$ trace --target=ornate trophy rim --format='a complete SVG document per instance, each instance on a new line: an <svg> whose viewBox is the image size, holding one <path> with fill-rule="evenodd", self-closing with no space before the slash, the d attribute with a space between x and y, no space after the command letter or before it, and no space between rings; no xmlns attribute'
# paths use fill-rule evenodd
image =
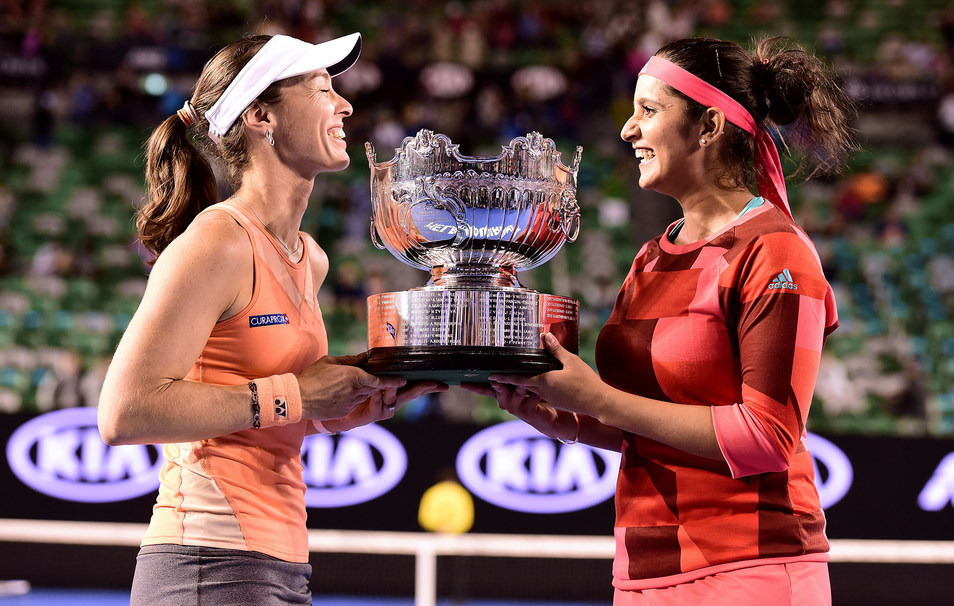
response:
<svg viewBox="0 0 954 606"><path fill-rule="evenodd" d="M448 136L428 129L422 129L414 136L405 137L400 146L394 149L394 156L389 160L377 162L375 147L370 141L365 143L366 156L372 168L385 169L397 164L412 150L420 156L431 152L423 150L440 149L442 146L451 157L462 164L484 164L498 162L506 158L512 158L518 151L521 146L525 146L531 155L541 155L546 152L553 158L557 167L574 178L574 186L582 155L582 146L577 146L569 165L562 163L562 153L557 148L553 139L545 137L537 131L532 131L523 136L514 137L508 144L502 145L500 153L495 156L471 156L460 153L458 144L453 143ZM521 175L510 175L517 178Z"/></svg>
<svg viewBox="0 0 954 606"><path fill-rule="evenodd" d="M371 173L372 207L370 231L373 244L380 249L386 249L403 263L432 273L432 279L447 285L456 280L479 284L481 273L486 281L507 281L501 267L519 271L542 265L556 254L566 241L574 242L579 234L580 208L576 198L577 179L583 148L578 145L568 166L553 140L535 131L513 139L495 155L473 156L462 154L449 137L424 128L412 137L406 137L389 160L378 162L372 142L364 143Z"/></svg>

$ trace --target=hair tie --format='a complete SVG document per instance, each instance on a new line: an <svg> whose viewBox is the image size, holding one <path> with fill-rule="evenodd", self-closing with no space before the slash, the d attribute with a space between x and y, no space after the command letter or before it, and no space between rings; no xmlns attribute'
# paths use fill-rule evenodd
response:
<svg viewBox="0 0 954 606"><path fill-rule="evenodd" d="M182 122L188 127L190 127L194 125L198 119L196 111L190 100L187 99L181 109L177 110L177 115Z"/></svg>

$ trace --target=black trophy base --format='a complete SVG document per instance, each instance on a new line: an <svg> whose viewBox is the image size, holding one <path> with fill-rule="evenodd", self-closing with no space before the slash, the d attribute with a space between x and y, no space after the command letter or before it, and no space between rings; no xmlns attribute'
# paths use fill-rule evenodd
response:
<svg viewBox="0 0 954 606"><path fill-rule="evenodd" d="M448 384L473 383L486 383L490 374L537 374L562 368L562 364L546 350L517 348L473 346L449 346L433 347L396 346L371 348L368 352L368 360L360 367L372 374L400 376L410 381L434 380Z"/></svg>

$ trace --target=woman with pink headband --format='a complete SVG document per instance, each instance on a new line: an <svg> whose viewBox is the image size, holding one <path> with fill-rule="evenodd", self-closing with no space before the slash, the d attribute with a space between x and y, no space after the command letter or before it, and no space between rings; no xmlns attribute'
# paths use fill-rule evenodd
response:
<svg viewBox="0 0 954 606"><path fill-rule="evenodd" d="M793 220L774 137L787 132L823 170L836 168L854 146L851 129L852 104L817 58L779 40L762 41L751 53L735 43L709 39L684 39L667 44L643 67L634 90L634 112L620 132L638 160L639 186L672 196L681 205L683 217L639 250L596 345L597 374L547 334L547 344L564 368L534 377L493 376L491 386L468 388L497 398L500 405L553 438L623 451L616 496L616 556L613 568L616 606L705 604L826 606L831 604L825 519L813 480L813 462L806 446L806 423L824 341L838 323L834 299L812 242Z"/></svg>
<svg viewBox="0 0 954 606"><path fill-rule="evenodd" d="M354 65L361 47L360 34L353 34L316 45L286 36L252 36L224 47L203 69L190 100L156 129L146 145L146 176L150 193L137 218L140 240L157 255L142 302L120 342L108 372L99 405L99 430L107 444L164 443L159 495L137 561L130 604L157 606L189 604L242 605L311 604L310 576L301 452L304 436L314 432L332 434L393 416L395 409L420 394L447 388L430 381L408 386L402 378L373 376L356 367L364 355L331 357L317 294L330 267L326 253L300 226L318 175L348 167L344 125L353 107L333 89L332 78ZM217 182L206 155L224 166L235 194L217 204Z"/></svg>

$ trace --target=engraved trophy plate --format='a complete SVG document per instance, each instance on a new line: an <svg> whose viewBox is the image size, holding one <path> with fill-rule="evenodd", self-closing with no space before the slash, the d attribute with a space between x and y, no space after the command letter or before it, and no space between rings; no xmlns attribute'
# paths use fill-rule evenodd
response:
<svg viewBox="0 0 954 606"><path fill-rule="evenodd" d="M497 157L465 157L446 136L423 130L404 141L392 160L377 164L372 144L365 143L371 172L372 215L371 234L373 243L407 264L431 272L427 285L402 292L381 293L368 298L369 373L402 375L411 380L435 379L451 383L483 381L494 372L541 373L561 366L541 344L541 335L551 331L569 351L578 351L578 301L567 297L545 294L521 286L515 272L540 266L554 256L566 241L575 241L580 228L580 211L576 199L576 177L582 152L579 146L569 166L563 164L553 141L535 132L512 140Z"/></svg>

